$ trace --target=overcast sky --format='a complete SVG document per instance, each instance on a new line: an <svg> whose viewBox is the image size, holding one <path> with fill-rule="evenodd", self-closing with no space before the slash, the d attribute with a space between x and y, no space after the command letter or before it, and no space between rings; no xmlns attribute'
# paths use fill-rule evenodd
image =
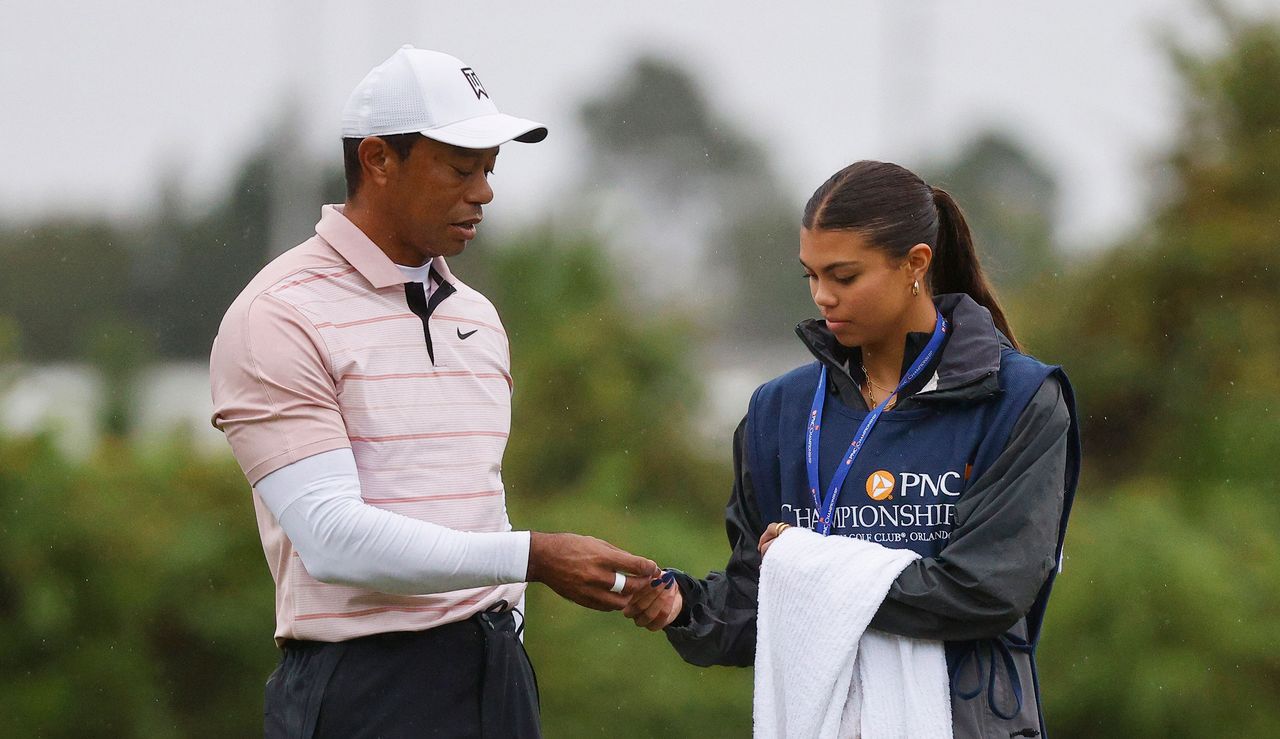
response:
<svg viewBox="0 0 1280 739"><path fill-rule="evenodd" d="M0 21L0 132L8 145L0 188L0 219L67 211L132 216L156 202L158 172L165 167L197 199L215 191L288 100L301 112L307 149L336 158L339 113L345 97L361 76L405 42L454 54L475 68L501 110L546 122L552 134L543 145L505 147L496 183L503 221L533 216L580 174L582 138L575 116L580 101L606 88L640 52L655 52L689 66L721 113L766 144L798 205L828 174L857 158L891 159L910 164L950 152L983 125L1000 125L1018 134L1061 180L1064 198L1060 222L1068 242L1085 247L1111 238L1139 219L1151 179L1146 164L1172 136L1175 85L1155 38L1162 27L1211 44L1195 0L1142 0L1041 3L990 1L666 2L364 2L246 0L90 3L48 0L8 7ZM1275 6L1275 0L1243 0L1245 8Z"/></svg>

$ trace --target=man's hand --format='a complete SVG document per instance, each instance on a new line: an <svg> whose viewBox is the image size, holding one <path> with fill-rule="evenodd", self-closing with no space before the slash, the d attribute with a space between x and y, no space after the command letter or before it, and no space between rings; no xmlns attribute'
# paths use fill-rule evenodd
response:
<svg viewBox="0 0 1280 739"><path fill-rule="evenodd" d="M634 593L629 604L623 610L623 615L633 620L637 626L655 631L665 628L680 614L683 606L682 594L673 576L668 573L658 578L654 578L644 587Z"/></svg>
<svg viewBox="0 0 1280 739"><path fill-rule="evenodd" d="M648 588L651 579L661 574L654 561L630 554L608 543L592 537L568 533L549 533L531 532L528 570L526 581L544 583L559 595L580 605L603 611L617 611L627 606L631 595L642 588ZM627 576L622 593L611 593L618 571Z"/></svg>

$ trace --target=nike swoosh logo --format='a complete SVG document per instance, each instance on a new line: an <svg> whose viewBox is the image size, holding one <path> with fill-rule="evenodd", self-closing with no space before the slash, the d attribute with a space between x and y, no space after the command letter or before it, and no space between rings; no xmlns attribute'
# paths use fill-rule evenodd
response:
<svg viewBox="0 0 1280 739"><path fill-rule="evenodd" d="M457 331L458 338L464 340L476 333L478 329L473 330L468 332L464 334L459 327Z"/></svg>

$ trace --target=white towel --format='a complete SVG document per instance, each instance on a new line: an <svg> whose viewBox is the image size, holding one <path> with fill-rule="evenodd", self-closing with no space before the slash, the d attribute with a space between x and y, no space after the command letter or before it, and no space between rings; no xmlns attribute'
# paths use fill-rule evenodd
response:
<svg viewBox="0 0 1280 739"><path fill-rule="evenodd" d="M760 583L755 681L754 722L756 739L931 739L952 737L949 681L942 642L912 639L866 629L897 575L918 555L910 550L890 549L871 542L838 536L824 537L806 529L791 528L773 542L763 562Z"/></svg>

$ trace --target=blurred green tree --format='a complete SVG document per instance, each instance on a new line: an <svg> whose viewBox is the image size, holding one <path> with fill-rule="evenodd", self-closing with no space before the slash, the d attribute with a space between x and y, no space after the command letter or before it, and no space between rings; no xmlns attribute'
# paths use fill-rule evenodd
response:
<svg viewBox="0 0 1280 739"><path fill-rule="evenodd" d="M926 167L926 180L952 193L963 206L985 269L998 288L1005 290L1018 289L1053 269L1057 262L1054 247L1053 221L1057 207L1057 185L1051 172L1011 135L995 129L981 132L968 142L955 157Z"/></svg>
<svg viewBox="0 0 1280 739"><path fill-rule="evenodd" d="M1169 47L1183 83L1181 135L1167 156L1168 195L1140 234L1055 278L1043 278L1022 294L1017 313L1032 318L1024 335L1033 352L1066 364L1077 388L1083 419L1086 470L1067 543L1067 562L1048 615L1041 661L1049 726L1065 736L1280 736L1280 643L1273 626L1280 609L1280 549L1274 532L1280 523L1274 462L1280 455L1280 376L1273 370L1280 357L1280 242L1280 97L1280 18L1244 18L1208 2L1223 44L1214 50L1194 52L1174 43Z"/></svg>
<svg viewBox="0 0 1280 739"><path fill-rule="evenodd" d="M61 459L49 439L0 440L0 655L0 735L19 737L240 737L260 732L261 686L273 662L271 588L242 475L230 460L205 461L178 445L146 460L119 443L108 442L97 456L82 464Z"/></svg>
<svg viewBox="0 0 1280 739"><path fill-rule="evenodd" d="M20 370L21 346L21 338L17 321L0 313L0 399L2 399L18 376Z"/></svg>
<svg viewBox="0 0 1280 739"><path fill-rule="evenodd" d="M243 287L268 260L274 246L279 250L291 245L272 245L272 188L280 185L273 170L270 142L247 156L222 196L205 214L194 215L177 198L167 200L145 239L146 249L137 249L139 291L131 306L135 317L149 327L156 337L157 351L165 356L205 360L224 312ZM164 275L163 280L150 279L153 274Z"/></svg>
<svg viewBox="0 0 1280 739"><path fill-rule="evenodd" d="M514 376L513 427L503 471L513 498L540 500L558 497L609 502L618 506L675 504L689 511L714 515L728 491L716 488L722 466L707 462L688 443L701 391L692 372L689 353L696 336L690 325L674 315L650 316L622 305L620 280L610 271L601 243L589 238L557 237L544 228L510 244L477 245L450 261L455 273L490 297L499 309L510 338Z"/></svg>
<svg viewBox="0 0 1280 739"><path fill-rule="evenodd" d="M616 187L625 176L644 176L640 184L652 186L652 198L670 203L700 195L707 183L735 176L762 178L767 189L774 184L761 148L719 117L692 75L674 62L645 54L634 61L620 79L605 93L582 104L581 117L588 135L590 172Z"/></svg>
<svg viewBox="0 0 1280 739"><path fill-rule="evenodd" d="M123 318L131 285L130 278L131 258L128 233L102 220L51 219L47 222L25 228L10 228L0 232L0 256L5 267L0 272L0 315L7 315L16 323L22 339L24 356L34 362L60 360L80 356L84 348L83 340L90 316Z"/></svg>
<svg viewBox="0 0 1280 739"><path fill-rule="evenodd" d="M670 61L644 55L633 62L617 84L582 106L582 119L588 135L588 165L584 189L599 196L600 191L626 194L638 201L637 217L626 225L639 233L609 233L609 241L620 241L624 250L637 250L642 265L659 268L638 269L640 287L657 280L664 286L646 291L668 298L683 294L683 302L707 313L706 324L728 325L733 342L790 343L794 324L815 312L803 282L781 277L795 272L800 209L785 197L765 150L732 122L720 118L699 84L687 70Z"/></svg>
<svg viewBox="0 0 1280 739"><path fill-rule="evenodd" d="M101 319L93 322L83 336L87 347L84 351L85 358L98 370L103 389L103 402L99 412L99 431L109 436L124 437L133 429L133 417L137 407L137 383L139 375L151 365L153 358L149 337L135 324L117 319Z"/></svg>
<svg viewBox="0 0 1280 739"><path fill-rule="evenodd" d="M222 316L239 291L272 256L306 238L308 234L280 234L274 226L319 216L313 202L304 206L313 212L304 217L294 212L303 205L292 202L282 188L311 186L293 182L310 176L309 172L285 172L275 166L275 153L291 133L282 128L259 148L248 152L226 188L208 209L197 211L185 200L173 174L162 177L160 203L152 220L139 219L139 225L117 226L103 218L79 220L53 219L28 226L0 230L0 252L6 268L0 272L0 313L15 320L24 338L25 356L34 361L64 361L90 358L85 336L96 331L87 321L132 325L137 336L162 358L205 360ZM319 177L327 194L333 194L334 174L330 171Z"/></svg>
<svg viewBox="0 0 1280 739"><path fill-rule="evenodd" d="M1051 357L1088 358L1067 367L1081 390L1088 463L1109 481L1149 474L1175 478L1195 497L1205 485L1228 480L1275 486L1273 463L1280 455L1280 375L1273 369L1280 361L1280 179L1280 86L1280 24L1273 20L1248 21L1219 8L1215 17L1226 44L1222 53L1198 54L1175 45L1171 48L1183 85L1184 125L1167 161L1169 195L1150 222L1133 239L1057 278L1044 279L1027 292L1020 314L1038 316L1027 335L1030 346Z"/></svg>
<svg viewBox="0 0 1280 739"><path fill-rule="evenodd" d="M1077 504L1066 550L1066 561L1048 613L1039 660L1049 734L1068 737L1280 737L1280 639L1276 637L1275 619L1280 610L1280 540L1274 535L1280 512L1274 488L1220 482L1199 489L1200 500L1181 500L1175 486L1148 478L1108 488L1112 495L1104 500L1091 493Z"/></svg>

